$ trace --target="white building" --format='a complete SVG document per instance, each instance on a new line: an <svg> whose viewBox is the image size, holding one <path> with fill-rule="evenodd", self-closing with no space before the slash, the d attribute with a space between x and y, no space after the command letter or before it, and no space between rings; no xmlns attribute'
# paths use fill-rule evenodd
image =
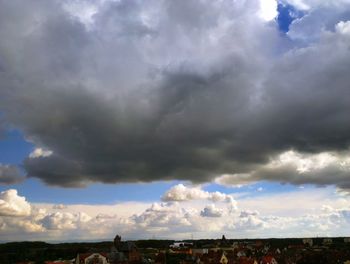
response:
<svg viewBox="0 0 350 264"><path fill-rule="evenodd" d="M331 238L324 238L323 241L323 245L331 245L333 242Z"/></svg>
<svg viewBox="0 0 350 264"><path fill-rule="evenodd" d="M78 254L76 260L76 264L93 264L97 263L102 264L109 264L109 262L106 254L94 253L88 253L86 254Z"/></svg>
<svg viewBox="0 0 350 264"><path fill-rule="evenodd" d="M313 245L313 239L309 238L305 238L302 240L304 245L308 245L310 247L314 246Z"/></svg>

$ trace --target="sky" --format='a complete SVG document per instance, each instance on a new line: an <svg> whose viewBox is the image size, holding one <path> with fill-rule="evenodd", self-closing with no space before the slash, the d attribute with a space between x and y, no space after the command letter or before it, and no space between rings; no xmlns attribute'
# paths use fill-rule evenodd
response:
<svg viewBox="0 0 350 264"><path fill-rule="evenodd" d="M346 0L180 0L72 0L0 1L0 241L34 240L59 241L110 240L118 233L125 239L166 239L235 238L350 236L350 2Z"/></svg>

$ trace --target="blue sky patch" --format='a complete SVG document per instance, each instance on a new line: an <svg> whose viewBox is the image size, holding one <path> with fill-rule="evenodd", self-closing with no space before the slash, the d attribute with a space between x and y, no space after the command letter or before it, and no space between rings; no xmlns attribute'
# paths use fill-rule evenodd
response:
<svg viewBox="0 0 350 264"><path fill-rule="evenodd" d="M301 11L296 9L294 6L287 4L279 3L278 6L278 14L277 21L280 31L284 32L288 32L290 24L296 19L301 18L305 13Z"/></svg>
<svg viewBox="0 0 350 264"><path fill-rule="evenodd" d="M0 139L0 163L5 164L11 164L18 165L32 152L34 148L33 144L30 143L25 140L22 133L18 130L9 130L3 138Z"/></svg>

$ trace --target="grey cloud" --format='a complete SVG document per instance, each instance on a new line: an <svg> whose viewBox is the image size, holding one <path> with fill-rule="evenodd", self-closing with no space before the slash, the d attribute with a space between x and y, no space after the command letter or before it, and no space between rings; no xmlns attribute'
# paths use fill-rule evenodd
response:
<svg viewBox="0 0 350 264"><path fill-rule="evenodd" d="M270 157L292 148L302 152L339 151L349 148L349 77L349 53L346 43L338 33L334 32L309 48L295 50L277 57L273 49L282 49L276 25L265 23L253 15L260 2L204 1L148 1L144 3L133 1L106 2L93 17L93 24L87 27L62 9L59 1L40 1L32 6L30 1L2 1L0 5L0 56L1 60L0 83L0 105L6 122L17 127L38 146L50 150L53 154L47 157L27 158L23 163L29 177L36 177L48 184L66 187L81 187L93 182L116 183L179 179L200 182L210 181L221 174L250 173L257 167L269 162Z"/></svg>
<svg viewBox="0 0 350 264"><path fill-rule="evenodd" d="M297 184L297 185L308 184L316 184L320 186L332 185L332 184L336 183L338 187L346 189L346 188L350 188L350 184L349 180L350 174L350 170L343 169L338 166L331 165L321 169L317 169L310 172L304 173L298 173L294 166L284 166L280 168L275 170L271 169L263 169L257 172L252 176L258 179L264 179L274 181Z"/></svg>
<svg viewBox="0 0 350 264"><path fill-rule="evenodd" d="M201 216L204 217L221 217L223 214L223 210L220 209L215 207L215 205L209 205L205 207L200 213Z"/></svg>
<svg viewBox="0 0 350 264"><path fill-rule="evenodd" d="M241 210L240 215L239 217L241 218L245 218L251 216L259 216L259 213L256 211L250 211L244 210L246 211L242 211Z"/></svg>
<svg viewBox="0 0 350 264"><path fill-rule="evenodd" d="M284 183L289 183L297 185L312 184L320 186L335 185L344 190L348 190L350 187L349 175L350 177L350 169L348 157L348 152L344 153L341 155L336 155L333 153L311 154L302 154L294 152L287 152L270 160L270 162L264 165L256 166L250 173L242 174L225 175L216 179L217 182L226 185L236 185L242 183L246 184L262 180Z"/></svg>
<svg viewBox="0 0 350 264"><path fill-rule="evenodd" d="M20 182L24 180L24 178L21 174L19 170L16 166L0 164L0 185L5 185L14 184Z"/></svg>

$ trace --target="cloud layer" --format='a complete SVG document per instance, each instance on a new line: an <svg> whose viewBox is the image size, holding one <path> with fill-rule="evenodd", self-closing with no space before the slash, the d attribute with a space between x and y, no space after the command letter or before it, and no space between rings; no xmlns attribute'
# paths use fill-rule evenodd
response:
<svg viewBox="0 0 350 264"><path fill-rule="evenodd" d="M42 152L36 151L22 163L29 177L36 177L48 184L66 187L84 186L93 182L114 183L182 179L198 183L211 181L222 175L243 175L241 183L264 179L296 183L335 184L341 187L349 187L349 168L327 167L314 173L299 175L293 166L266 171L270 161L291 150L302 155L333 153L337 156L348 156L350 140L349 39L350 7L348 1L334 1L323 4L319 1L287 1L308 13L304 17L294 21L287 36L280 33L274 18L275 1L265 6L259 0L247 1L166 1L78 1L70 5L68 1L0 1L0 111L4 113L5 122L20 129ZM77 5L83 12L77 16ZM335 170L338 176L331 177Z"/></svg>
<svg viewBox="0 0 350 264"><path fill-rule="evenodd" d="M1 193L0 204L0 233L2 241L43 239L47 241L81 240L102 239L112 239L117 232L125 239L137 239L154 237L175 239L202 238L218 238L224 234L229 238L282 237L335 236L344 236L349 235L350 225L350 198L332 194L322 188L317 191L313 190L293 192L288 195L280 194L240 199L235 210L225 201L220 201L208 203L207 197L201 198L195 201L163 202L146 203L142 205L123 203L109 206L103 205L73 205L56 207L51 204L33 204L28 202L14 190L8 190ZM302 202L303 210L295 210ZM127 214L121 214L124 210ZM289 201L281 204L285 200Z"/></svg>

